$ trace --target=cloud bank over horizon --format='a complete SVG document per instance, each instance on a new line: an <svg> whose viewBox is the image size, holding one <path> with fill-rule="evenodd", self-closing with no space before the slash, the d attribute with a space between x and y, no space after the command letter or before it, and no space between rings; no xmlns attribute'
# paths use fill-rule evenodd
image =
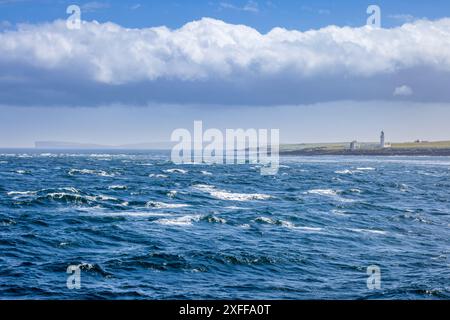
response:
<svg viewBox="0 0 450 320"><path fill-rule="evenodd" d="M265 34L245 25L235 25L209 18L204 18L174 30L164 27L129 29L113 23L83 22L80 30L69 30L63 20L34 25L20 25L16 28L0 31L0 105L19 106L78 106L176 104L233 105L294 105L346 100L363 101L372 100L434 102L450 102L450 17L434 21L419 20L391 29L378 29L366 26L357 28L330 26L317 30L301 31L276 28Z"/></svg>

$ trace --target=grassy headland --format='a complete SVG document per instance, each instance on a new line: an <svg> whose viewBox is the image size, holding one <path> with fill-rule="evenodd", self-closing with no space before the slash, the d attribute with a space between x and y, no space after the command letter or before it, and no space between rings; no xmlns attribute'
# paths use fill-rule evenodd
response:
<svg viewBox="0 0 450 320"><path fill-rule="evenodd" d="M358 143L358 148L354 150L350 150L350 143L328 143L306 144L284 144L280 146L280 153L284 155L365 155L384 156L407 155L426 156L450 156L450 141L437 141L433 142L423 141L417 142L393 143L387 148L380 149L377 143Z"/></svg>

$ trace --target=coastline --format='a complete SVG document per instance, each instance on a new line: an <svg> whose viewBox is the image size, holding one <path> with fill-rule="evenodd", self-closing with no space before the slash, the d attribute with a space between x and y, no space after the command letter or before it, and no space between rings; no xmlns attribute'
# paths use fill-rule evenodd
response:
<svg viewBox="0 0 450 320"><path fill-rule="evenodd" d="M406 149L402 148L400 149L391 148L387 149L361 150L350 150L340 149L336 150L324 149L307 149L288 151L281 151L279 155L286 156L327 156L325 155L334 156L450 156L450 148L441 149L439 148L423 149L425 148L410 149Z"/></svg>

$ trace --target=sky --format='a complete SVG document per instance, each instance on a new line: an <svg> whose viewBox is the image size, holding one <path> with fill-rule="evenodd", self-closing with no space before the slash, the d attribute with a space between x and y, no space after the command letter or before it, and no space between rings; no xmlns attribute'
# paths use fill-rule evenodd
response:
<svg viewBox="0 0 450 320"><path fill-rule="evenodd" d="M450 89L450 2L446 1L340 1L236 1L126 1L0 0L0 147L32 147L35 141L65 141L112 145L168 141L172 131L178 128L192 129L194 120L202 120L206 128L236 128L279 129L282 143L314 142L377 141L380 130L385 130L389 141L450 140ZM80 6L82 22L79 29L68 28L66 7L73 4ZM375 4L381 9L381 28L366 25L368 6Z"/></svg>

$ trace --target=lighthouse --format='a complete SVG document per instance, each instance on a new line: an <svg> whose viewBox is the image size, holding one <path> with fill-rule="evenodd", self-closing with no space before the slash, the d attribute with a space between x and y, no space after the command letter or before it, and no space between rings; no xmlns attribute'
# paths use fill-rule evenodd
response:
<svg viewBox="0 0 450 320"><path fill-rule="evenodd" d="M382 131L380 137L380 148L384 149L386 147L385 140L385 135L384 131Z"/></svg>

